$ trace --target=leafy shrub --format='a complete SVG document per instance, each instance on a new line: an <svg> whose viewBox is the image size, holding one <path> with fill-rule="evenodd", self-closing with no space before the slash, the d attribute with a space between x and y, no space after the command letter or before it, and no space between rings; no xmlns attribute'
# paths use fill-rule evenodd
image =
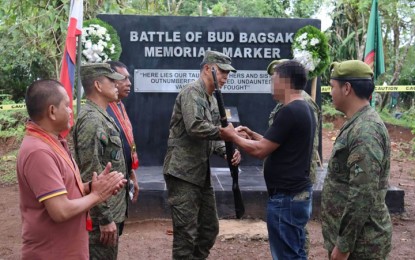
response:
<svg viewBox="0 0 415 260"><path fill-rule="evenodd" d="M25 123L28 117L26 110L7 110L0 113L0 138L14 137L18 138L24 136L25 127ZM2 104L12 104L15 102L8 99L4 99Z"/></svg>

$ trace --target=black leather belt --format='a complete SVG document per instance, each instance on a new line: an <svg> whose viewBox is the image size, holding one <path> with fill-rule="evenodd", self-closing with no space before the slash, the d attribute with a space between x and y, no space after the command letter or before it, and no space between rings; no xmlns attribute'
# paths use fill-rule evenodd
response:
<svg viewBox="0 0 415 260"><path fill-rule="evenodd" d="M286 195L291 195L296 193L294 193L289 191L277 189L278 188L268 188L268 192L269 196L272 196L278 193L282 193Z"/></svg>
<svg viewBox="0 0 415 260"><path fill-rule="evenodd" d="M308 189L298 192L293 192L281 190L275 189L277 188L271 188L273 189L268 189L269 197L270 197L278 193L281 193L288 196L293 196L293 200L305 200L309 199L311 195L309 190L306 190Z"/></svg>

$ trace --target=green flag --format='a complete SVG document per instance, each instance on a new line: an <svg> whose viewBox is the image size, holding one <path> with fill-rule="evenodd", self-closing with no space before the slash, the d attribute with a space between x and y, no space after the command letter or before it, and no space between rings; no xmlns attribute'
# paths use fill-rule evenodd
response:
<svg viewBox="0 0 415 260"><path fill-rule="evenodd" d="M374 73L375 80L377 77L385 72L384 57L382 39L381 30L381 26L378 11L378 0L373 0L370 15L368 26L367 35L364 58L364 62L368 64L372 69Z"/></svg>

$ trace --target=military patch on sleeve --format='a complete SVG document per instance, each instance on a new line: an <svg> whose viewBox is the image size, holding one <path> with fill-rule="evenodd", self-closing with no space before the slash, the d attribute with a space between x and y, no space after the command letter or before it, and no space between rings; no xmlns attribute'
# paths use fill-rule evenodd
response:
<svg viewBox="0 0 415 260"><path fill-rule="evenodd" d="M355 164L354 169L355 176L359 175L360 173L364 172L362 168L360 168L358 164Z"/></svg>
<svg viewBox="0 0 415 260"><path fill-rule="evenodd" d="M352 166L351 171L351 178L352 178L351 182L358 185L366 184L371 182L374 180L370 177L369 173L368 175L360 165L356 163Z"/></svg>
<svg viewBox="0 0 415 260"><path fill-rule="evenodd" d="M108 143L108 138L107 134L103 131L98 130L97 133L98 140L100 140L102 144L103 143L105 145L109 144Z"/></svg>

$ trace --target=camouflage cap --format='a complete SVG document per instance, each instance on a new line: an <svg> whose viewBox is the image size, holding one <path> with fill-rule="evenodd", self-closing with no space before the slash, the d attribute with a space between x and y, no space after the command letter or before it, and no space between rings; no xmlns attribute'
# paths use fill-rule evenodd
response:
<svg viewBox="0 0 415 260"><path fill-rule="evenodd" d="M274 73L275 68L277 65L282 63L286 61L289 61L289 59L279 59L281 60L276 60L270 61L272 62L268 65L267 69L267 73L270 75L273 75Z"/></svg>
<svg viewBox="0 0 415 260"><path fill-rule="evenodd" d="M331 75L330 78L337 80L359 80L364 79L373 80L373 72L371 68L365 63L361 61L357 60L347 60L349 61L337 62L333 62L330 66Z"/></svg>
<svg viewBox="0 0 415 260"><path fill-rule="evenodd" d="M223 70L228 71L236 72L236 70L235 68L231 66L231 58L224 54L220 52L207 50L205 53L204 60L203 58L202 64L205 63L215 63L219 68Z"/></svg>
<svg viewBox="0 0 415 260"><path fill-rule="evenodd" d="M121 74L116 72L112 69L111 68L109 64L105 63L89 63L81 66L81 78L83 79L86 77L92 77L105 76L111 79L118 80L122 80L126 77Z"/></svg>

